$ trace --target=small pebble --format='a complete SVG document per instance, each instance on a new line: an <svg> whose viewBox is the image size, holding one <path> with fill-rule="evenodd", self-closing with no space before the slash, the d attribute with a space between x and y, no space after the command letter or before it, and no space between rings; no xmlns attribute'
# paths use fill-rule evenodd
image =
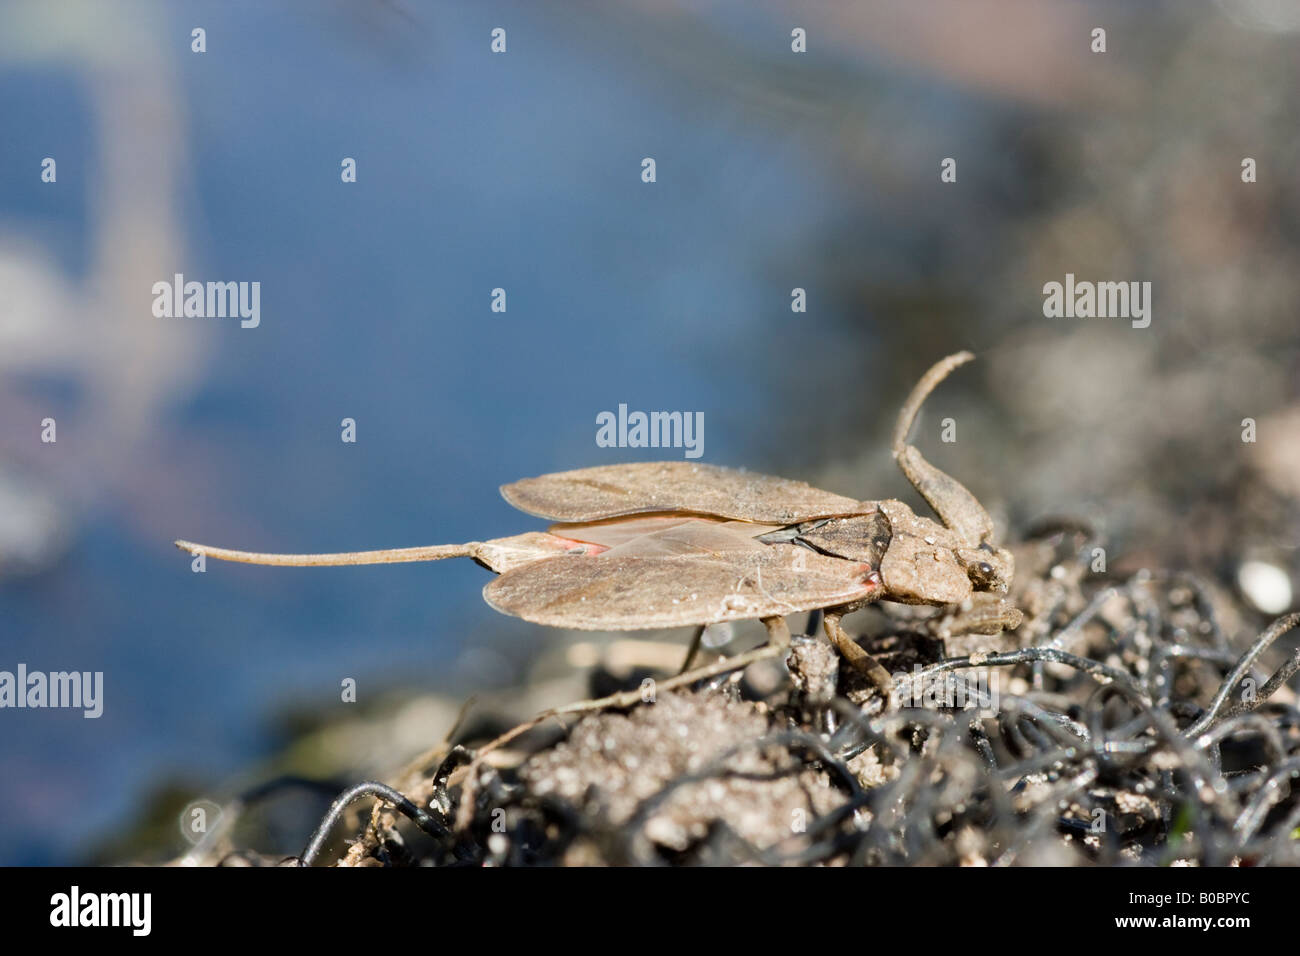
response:
<svg viewBox="0 0 1300 956"><path fill-rule="evenodd" d="M1262 612L1269 614L1279 614L1289 609L1293 599L1292 585L1289 576L1281 569L1273 564L1261 561L1245 561L1238 570L1238 584L1245 597Z"/></svg>

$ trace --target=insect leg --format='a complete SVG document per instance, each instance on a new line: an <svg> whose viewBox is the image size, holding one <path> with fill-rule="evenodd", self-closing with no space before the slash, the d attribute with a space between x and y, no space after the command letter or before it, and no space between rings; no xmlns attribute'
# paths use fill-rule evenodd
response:
<svg viewBox="0 0 1300 956"><path fill-rule="evenodd" d="M809 614L805 629L805 635L809 637L814 637L821 626L823 609L817 608L809 612Z"/></svg>
<svg viewBox="0 0 1300 956"><path fill-rule="evenodd" d="M789 647L791 643L791 634L784 618L780 616L774 616L761 619L768 631L769 639L769 645L775 647Z"/></svg>
<svg viewBox="0 0 1300 956"><path fill-rule="evenodd" d="M684 673L688 671L693 663L699 651L704 633L708 625L701 625L698 626L694 634L687 653L678 674Z"/></svg>
<svg viewBox="0 0 1300 956"><path fill-rule="evenodd" d="M975 357L967 351L949 356L937 363L921 377L901 409L893 437L893 454L905 476L928 503L946 526L960 536L967 547L973 548L992 540L994 530L991 518L973 494L960 483L928 462L914 446L908 444L908 437L920 408L933 389L954 370Z"/></svg>
<svg viewBox="0 0 1300 956"><path fill-rule="evenodd" d="M840 624L844 611L840 609L827 609L824 618L824 625L828 637L848 662L873 681L882 692L886 692L892 687L892 678L888 671L870 654L861 648L847 633Z"/></svg>
<svg viewBox="0 0 1300 956"><path fill-rule="evenodd" d="M791 644L791 634L783 617L771 617L762 619L769 633L769 646L776 648L788 648ZM686 657L681 668L678 672L678 676L687 673L692 665L701 645L703 635L708 625L700 625L694 635Z"/></svg>

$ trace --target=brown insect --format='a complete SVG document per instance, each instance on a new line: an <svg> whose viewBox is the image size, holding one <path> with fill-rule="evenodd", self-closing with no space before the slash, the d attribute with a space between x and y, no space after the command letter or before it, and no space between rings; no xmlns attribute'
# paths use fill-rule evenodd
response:
<svg viewBox="0 0 1300 956"><path fill-rule="evenodd" d="M483 589L484 600L498 611L548 626L598 630L631 630L763 619L775 644L788 643L785 615L824 608L826 633L849 661L885 687L889 675L841 628L840 617L881 598L911 604L947 605L965 601L978 591L1000 604L1014 573L1011 553L996 546L991 518L969 490L928 462L907 440L919 408L938 382L974 356L964 351L941 360L919 380L901 410L893 438L893 454L907 478L931 506L943 524L916 515L901 500L859 501L794 481L715 466L683 462L607 465L525 479L502 487L505 499L521 511L556 522L547 530L481 542L335 554L268 554L229 550L178 540L175 545L191 554L244 563L287 566L359 565L470 557L500 575ZM980 617L1013 628L1019 615L1007 605L1001 613Z"/></svg>

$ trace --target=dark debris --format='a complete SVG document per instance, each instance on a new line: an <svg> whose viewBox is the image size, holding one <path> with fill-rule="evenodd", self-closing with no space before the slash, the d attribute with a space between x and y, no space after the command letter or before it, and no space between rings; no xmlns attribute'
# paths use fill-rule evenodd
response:
<svg viewBox="0 0 1300 956"><path fill-rule="evenodd" d="M1096 543L1087 528L1051 526L1017 549L1018 576L1012 596L1026 622L1013 634L941 636L943 613L925 618L913 608L878 607L864 645L901 678L889 703L816 637L796 638L787 679L774 683L737 674L630 708L542 724L480 762L468 747L443 748L392 780L407 802L399 810L382 801L351 823L352 841L335 859L345 865L863 864L868 865L1295 865L1300 862L1300 802L1292 782L1300 773L1300 710L1288 681L1300 666L1300 652L1279 652L1297 615L1278 619L1257 638L1226 631L1224 622L1248 619L1230 597L1192 574L1142 572L1120 580L1090 569ZM224 847L224 863L258 863L256 854ZM332 845L323 826L314 847Z"/></svg>

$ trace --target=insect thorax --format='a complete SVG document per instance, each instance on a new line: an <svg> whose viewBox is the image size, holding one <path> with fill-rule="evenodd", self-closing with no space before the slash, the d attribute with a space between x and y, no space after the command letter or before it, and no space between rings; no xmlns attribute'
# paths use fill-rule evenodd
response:
<svg viewBox="0 0 1300 956"><path fill-rule="evenodd" d="M868 564L873 568L878 568L890 543L891 531L889 520L882 512L817 520L790 526L759 538L766 543L793 543L824 554Z"/></svg>

